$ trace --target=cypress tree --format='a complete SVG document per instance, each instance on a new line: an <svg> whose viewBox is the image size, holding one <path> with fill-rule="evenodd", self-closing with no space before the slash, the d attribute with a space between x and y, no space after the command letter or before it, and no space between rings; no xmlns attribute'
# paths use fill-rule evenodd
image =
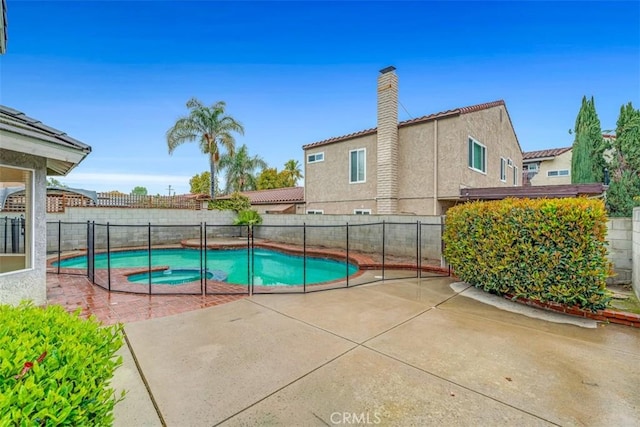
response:
<svg viewBox="0 0 640 427"><path fill-rule="evenodd" d="M602 135L601 125L595 109L595 102L593 98L589 99L583 96L581 107L577 116L574 130L575 138L572 148L572 183L592 183L602 182L603 176L603 170L606 165L604 158L604 152L606 147Z"/></svg>
<svg viewBox="0 0 640 427"><path fill-rule="evenodd" d="M631 102L622 106L616 129L616 137L612 145L611 176L611 183L607 195L607 207L610 216L628 217L632 215L633 207L640 205L640 156L640 110L634 109Z"/></svg>

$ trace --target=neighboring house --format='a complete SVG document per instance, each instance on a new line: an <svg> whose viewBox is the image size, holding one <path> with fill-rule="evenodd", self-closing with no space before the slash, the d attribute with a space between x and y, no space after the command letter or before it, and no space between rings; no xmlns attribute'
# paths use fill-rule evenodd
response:
<svg viewBox="0 0 640 427"><path fill-rule="evenodd" d="M461 200L461 190L467 188L521 185L522 152L504 102L498 101L450 110L398 123L398 81L393 66L380 71L378 82L378 127L302 146L305 153L305 200L307 213L342 214L406 214L439 215Z"/></svg>
<svg viewBox="0 0 640 427"><path fill-rule="evenodd" d="M252 207L260 214L268 213L273 214L300 214L305 212L304 207L304 187L288 187L284 188L239 192L248 197ZM231 199L232 194L217 197L217 200Z"/></svg>
<svg viewBox="0 0 640 427"><path fill-rule="evenodd" d="M45 124L11 108L0 106L0 191L7 193L9 188L20 187L23 192L24 208L22 212L10 212L0 211L0 219L19 226L11 228L10 236L6 234L8 227L3 227L4 239L19 237L22 244L0 246L0 303L16 304L23 300L31 300L36 304L46 303L46 175L56 176L65 175L86 157L92 148Z"/></svg>
<svg viewBox="0 0 640 427"><path fill-rule="evenodd" d="M571 175L572 147L565 147L527 152L523 153L523 185L541 186L550 185L571 184Z"/></svg>

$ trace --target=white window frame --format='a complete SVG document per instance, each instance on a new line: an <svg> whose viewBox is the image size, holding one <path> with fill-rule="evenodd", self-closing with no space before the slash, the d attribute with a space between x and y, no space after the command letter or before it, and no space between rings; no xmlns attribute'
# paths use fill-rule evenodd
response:
<svg viewBox="0 0 640 427"><path fill-rule="evenodd" d="M547 171L547 177L553 178L568 177L570 176L570 171L567 169L560 169L558 170L551 170ZM562 172L567 172L565 173Z"/></svg>
<svg viewBox="0 0 640 427"><path fill-rule="evenodd" d="M486 146L471 136L469 134L468 139L467 149L468 155L468 168L474 171L481 173L485 175L487 174L487 165L488 151ZM473 156L474 151L472 145L472 144L476 144L483 148L484 155L483 168L485 170L475 168L473 165L475 164L475 159L469 156ZM471 147L471 150L468 149Z"/></svg>
<svg viewBox="0 0 640 427"><path fill-rule="evenodd" d="M320 215L324 214L324 210L318 209L308 209L307 211L306 209L306 214L311 214Z"/></svg>
<svg viewBox="0 0 640 427"><path fill-rule="evenodd" d="M525 164L522 166L527 168L525 169L529 172L537 172L539 169L539 167L537 163L527 163L529 164Z"/></svg>
<svg viewBox="0 0 640 427"><path fill-rule="evenodd" d="M0 273L0 277L2 277L34 270L35 268L34 262L35 258L35 187L36 171L33 169L0 163L0 167L15 169L30 172L30 185L25 185L25 210L24 214L25 218L25 238L25 250L24 254L26 267L22 269L14 270Z"/></svg>
<svg viewBox="0 0 640 427"><path fill-rule="evenodd" d="M507 181L507 175L506 171L507 167L507 159L506 159L502 157L500 159L500 181L506 183Z"/></svg>
<svg viewBox="0 0 640 427"><path fill-rule="evenodd" d="M519 169L517 166L513 166L513 186L518 186L518 177Z"/></svg>
<svg viewBox="0 0 640 427"><path fill-rule="evenodd" d="M348 160L349 164L349 182L350 184L354 184L365 183L366 181L366 148L361 148L357 149L354 149L349 151L349 156ZM354 181L352 179L352 163L351 159L352 155L355 151L355 153L363 152L363 179Z"/></svg>
<svg viewBox="0 0 640 427"><path fill-rule="evenodd" d="M318 152L316 153L312 153L307 155L307 163L314 163L323 162L324 160L324 152ZM322 157L320 158L322 159L317 159L318 156ZM311 160L311 158L312 157L315 159Z"/></svg>
<svg viewBox="0 0 640 427"><path fill-rule="evenodd" d="M371 215L372 211L371 209L354 209L354 215Z"/></svg>

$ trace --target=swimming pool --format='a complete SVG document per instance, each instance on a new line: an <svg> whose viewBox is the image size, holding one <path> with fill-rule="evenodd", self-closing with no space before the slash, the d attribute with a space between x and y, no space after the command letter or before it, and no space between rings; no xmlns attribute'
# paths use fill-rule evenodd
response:
<svg viewBox="0 0 640 427"><path fill-rule="evenodd" d="M254 248L252 258L247 248L236 249L206 250L206 271L221 271L227 274L226 283L246 285L253 279L253 284L259 286L298 286L304 283L311 284L344 279L349 275L356 273L359 267L331 259L307 256L306 265L302 256L288 254L264 248ZM195 280L200 280L199 273L201 266L201 251L197 249L181 248L177 249L151 249L151 267L168 266L173 270L183 269L196 270ZM110 265L112 269L123 268L137 268L144 269L149 267L149 253L145 250L111 252ZM83 256L60 260L60 268L87 268L87 258ZM95 258L95 269L107 269L107 253L96 253ZM162 279L167 279L166 274L160 272L152 275L152 283L161 284ZM143 279L139 277L133 279L132 282L148 284L148 275ZM177 280L181 283L163 283L177 285L186 282Z"/></svg>

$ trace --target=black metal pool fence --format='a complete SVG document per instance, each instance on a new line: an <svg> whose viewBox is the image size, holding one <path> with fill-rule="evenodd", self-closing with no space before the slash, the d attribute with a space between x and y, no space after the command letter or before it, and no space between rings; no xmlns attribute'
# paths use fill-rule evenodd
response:
<svg viewBox="0 0 640 427"><path fill-rule="evenodd" d="M140 224L123 224L57 221L47 223L48 273L86 275L92 283L109 291L147 294L194 295L244 295L274 293L304 293L356 286L392 279L450 276L450 267L441 265L443 224L417 222L382 222L327 225L224 225L203 223L190 225ZM154 250L184 246L199 250L200 267L195 271L198 277L192 282L178 285L152 284L153 272L161 268L153 265ZM263 285L255 273L255 248L266 247L302 257L302 280L298 286ZM207 253L213 249L247 249L239 252L246 263L247 277L246 284L232 284L213 280L206 275ZM329 258L345 264L345 276L338 280L320 283L307 283L307 262L310 257ZM147 260L145 267L132 268L112 267L111 262L114 253L129 249L146 252ZM67 268L61 261L70 256L86 258L86 268ZM146 284L132 284L127 279L130 274L147 272L149 277ZM95 267L97 255L106 258L106 268ZM359 272L349 275L349 264L359 265Z"/></svg>
<svg viewBox="0 0 640 427"><path fill-rule="evenodd" d="M23 215L15 217L4 216L0 218L0 253L6 254L25 253L25 219Z"/></svg>

